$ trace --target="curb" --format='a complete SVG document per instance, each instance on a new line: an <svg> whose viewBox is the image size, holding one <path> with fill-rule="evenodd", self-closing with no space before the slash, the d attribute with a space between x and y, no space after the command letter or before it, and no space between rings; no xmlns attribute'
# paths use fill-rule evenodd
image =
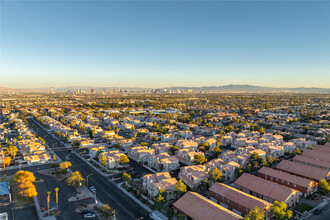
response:
<svg viewBox="0 0 330 220"><path fill-rule="evenodd" d="M150 213L154 211L148 207L139 200L132 195L123 188L121 187L122 186L120 185L124 183L120 183L116 185L118 186L118 188L123 192L137 203L147 211Z"/></svg>

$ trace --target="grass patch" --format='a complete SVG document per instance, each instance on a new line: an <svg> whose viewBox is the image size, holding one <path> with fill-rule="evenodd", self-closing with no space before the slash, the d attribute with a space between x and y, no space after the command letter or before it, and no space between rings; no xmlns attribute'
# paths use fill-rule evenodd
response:
<svg viewBox="0 0 330 220"><path fill-rule="evenodd" d="M20 205L25 205L34 203L32 198L25 198L18 195L17 188L15 185L14 181L14 177L12 176L9 177L1 178L1 181L4 182L9 182L11 189L13 193L13 197L12 199L15 204Z"/></svg>
<svg viewBox="0 0 330 220"><path fill-rule="evenodd" d="M300 204L299 206L297 206L296 210L302 213L305 211L310 211L313 207L310 206L304 203Z"/></svg>

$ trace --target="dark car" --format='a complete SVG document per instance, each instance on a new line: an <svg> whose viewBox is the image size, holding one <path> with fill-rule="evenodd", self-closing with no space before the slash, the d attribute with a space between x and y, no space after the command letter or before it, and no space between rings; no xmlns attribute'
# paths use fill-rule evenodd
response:
<svg viewBox="0 0 330 220"><path fill-rule="evenodd" d="M315 215L319 215L321 212L321 210L319 209L317 209L313 211L314 216Z"/></svg>
<svg viewBox="0 0 330 220"><path fill-rule="evenodd" d="M92 211L90 210L82 210L82 213L80 214L86 215L84 214L92 213Z"/></svg>

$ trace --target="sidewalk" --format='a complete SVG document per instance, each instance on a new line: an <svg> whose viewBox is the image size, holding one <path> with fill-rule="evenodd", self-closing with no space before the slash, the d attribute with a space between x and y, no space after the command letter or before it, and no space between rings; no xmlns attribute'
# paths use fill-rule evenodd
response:
<svg viewBox="0 0 330 220"><path fill-rule="evenodd" d="M154 211L151 209L146 205L136 198L131 194L125 190L125 189L121 187L122 186L120 185L124 183L121 183L117 184L118 188L133 200L141 206L147 211L150 213Z"/></svg>
<svg viewBox="0 0 330 220"><path fill-rule="evenodd" d="M7 170L18 169L23 169L27 167L39 166L44 165L51 164L55 162L53 161L49 161L44 163L31 164L27 164L23 166L19 165L21 166L16 165L14 166L6 167L6 172ZM0 167L0 171L2 171L5 169L1 168Z"/></svg>

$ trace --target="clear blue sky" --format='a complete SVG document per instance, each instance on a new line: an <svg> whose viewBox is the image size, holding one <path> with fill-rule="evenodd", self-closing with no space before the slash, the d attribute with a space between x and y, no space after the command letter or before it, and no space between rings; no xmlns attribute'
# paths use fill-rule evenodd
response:
<svg viewBox="0 0 330 220"><path fill-rule="evenodd" d="M31 1L1 0L0 20L0 86L15 87L109 86L159 87L174 86L201 86L235 84L245 84L280 87L330 87L330 1L324 1L183 1L83 1Z"/></svg>

